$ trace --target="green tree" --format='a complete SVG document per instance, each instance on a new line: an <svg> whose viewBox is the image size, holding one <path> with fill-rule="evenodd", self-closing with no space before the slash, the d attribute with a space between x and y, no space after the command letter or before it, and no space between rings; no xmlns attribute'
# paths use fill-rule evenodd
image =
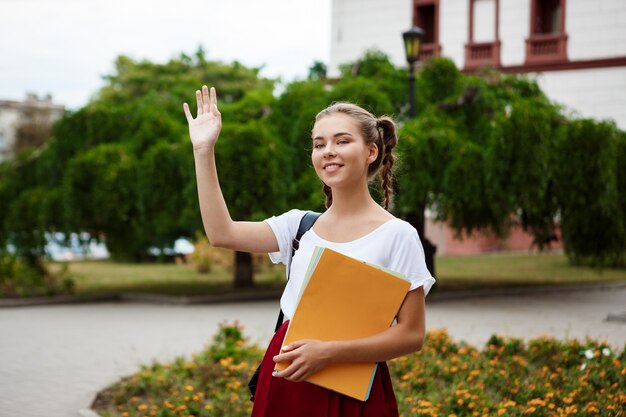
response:
<svg viewBox="0 0 626 417"><path fill-rule="evenodd" d="M609 265L623 265L626 236L624 232L624 200L619 198L626 177L619 167L624 133L609 123L586 121L567 121L560 106L551 103L533 80L525 76L507 75L490 70L474 75L464 75L454 69L451 61L441 58L428 61L418 76L418 84L432 103L425 104L416 118L403 126L398 148L400 152L399 192L395 208L423 234L423 209L430 208L435 215L435 220L446 221L458 237L478 231L487 232L506 238L512 226L519 224L533 235L535 245L542 250L558 239L556 231L559 221L566 252L574 264ZM423 239L429 268L432 254L429 242Z"/></svg>
<svg viewBox="0 0 626 417"><path fill-rule="evenodd" d="M327 67L324 63L319 61L315 61L309 69L308 79L315 81L321 81L326 80L327 76Z"/></svg>
<svg viewBox="0 0 626 417"><path fill-rule="evenodd" d="M294 81L287 85L285 91L276 99L268 122L276 128L276 133L284 144L285 155L290 162L284 166L283 172L285 181L287 187L288 205L315 210L323 210L324 204L324 196L322 192L321 184L311 164L311 156L312 144L311 133L315 117L318 112L329 104L329 98L324 83L314 80Z"/></svg>
<svg viewBox="0 0 626 417"><path fill-rule="evenodd" d="M143 250L150 242L146 241L149 232L142 229L142 219L139 209L140 203L138 183L139 168L137 159L124 144L101 144L78 155L69 162L63 181L64 202L67 227L71 230L86 231L92 236L105 240L108 248L115 260L141 260L147 258L143 254Z"/></svg>
<svg viewBox="0 0 626 417"><path fill-rule="evenodd" d="M624 176L624 132L618 130L614 122L585 119L576 119L567 125L566 134L558 138L555 151L559 159L555 167L556 186L555 191L560 209L564 248L565 252L574 264L581 265L624 267L626 263L626 214L623 191L625 187Z"/></svg>
<svg viewBox="0 0 626 417"><path fill-rule="evenodd" d="M114 72L105 78L106 84L86 106L75 112L69 112L54 126L51 140L38 152L26 152L0 169L0 193L4 197L0 210L3 215L0 233L3 243L12 242L21 254L29 254L32 263L43 256L44 233L48 231L89 232L93 239L105 241L114 259L139 261L147 259L147 247L169 247L178 236L193 237L202 226L198 205L192 151L181 103L192 100L194 91L207 82L219 86L221 109L225 116L225 134L234 136L224 140L220 150L227 155L219 162L233 167L222 179L233 202L233 216L242 219L257 219L284 209L285 193L278 180L281 175L277 167L283 164L280 138L266 120L272 110L274 80L259 78L258 69L245 67L237 62L229 64L207 60L201 48L192 57L183 54L163 64L121 56L116 60ZM237 284L252 282L252 275L242 278L241 269L251 270L251 264L243 268L240 261L236 270ZM243 172L244 181L237 186L238 176ZM19 217L28 208L28 215Z"/></svg>
<svg viewBox="0 0 626 417"><path fill-rule="evenodd" d="M225 124L222 129L219 140L216 145L216 162L220 178L220 184L232 218L259 221L286 209L287 185L285 178L281 178L283 167L289 165L289 161L285 158L284 146L278 139L273 130L263 118L243 124ZM253 285L252 259L250 253L236 252L235 286L242 287Z"/></svg>

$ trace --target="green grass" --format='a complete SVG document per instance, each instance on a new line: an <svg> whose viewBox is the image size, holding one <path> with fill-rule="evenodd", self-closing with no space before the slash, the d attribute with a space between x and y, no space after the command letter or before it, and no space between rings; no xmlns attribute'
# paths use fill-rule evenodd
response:
<svg viewBox="0 0 626 417"><path fill-rule="evenodd" d="M626 280L626 269L606 269L599 271L589 267L570 266L564 254L554 252L537 254L517 253L504 253L464 256L443 256L435 259L435 277L440 290L450 290L480 288L504 288L512 286L523 286L586 283L611 282Z"/></svg>
<svg viewBox="0 0 626 417"><path fill-rule="evenodd" d="M110 261L81 261L70 263L69 268L69 275L75 281L75 294L93 294L111 292L128 292L178 295L182 296L218 294L238 291L249 292L250 289L234 289L232 284L233 280L232 273L223 267L216 267L209 273L202 274L197 272L192 264L179 265L173 264L146 264L118 263ZM255 289L281 289L284 285L284 268L264 265L261 271L255 274ZM51 261L48 265L53 272L61 268L61 263Z"/></svg>
<svg viewBox="0 0 626 417"><path fill-rule="evenodd" d="M606 269L600 272L591 268L570 266L565 256L559 253L530 254L522 253L500 253L496 254L462 256L438 256L435 261L436 291L443 291L539 285L608 282L626 280L626 271L617 269ZM70 277L75 281L77 294L92 294L110 292L136 292L177 295L199 295L218 294L237 291L251 291L248 289L234 289L232 285L232 272L218 266L212 272L205 274L198 273L192 264L143 264L117 263L109 261L82 261L70 263L69 268ZM272 265L268 263L262 266L261 271L255 274L255 289L283 289L285 280L283 265ZM60 269L62 263L50 262L49 266L53 271Z"/></svg>

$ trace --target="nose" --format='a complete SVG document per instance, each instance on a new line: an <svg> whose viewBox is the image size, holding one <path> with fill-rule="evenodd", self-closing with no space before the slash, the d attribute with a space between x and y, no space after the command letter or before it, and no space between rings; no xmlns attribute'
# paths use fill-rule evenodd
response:
<svg viewBox="0 0 626 417"><path fill-rule="evenodd" d="M332 144L327 144L324 148L324 149L323 153L324 157L331 157L336 155L336 153Z"/></svg>

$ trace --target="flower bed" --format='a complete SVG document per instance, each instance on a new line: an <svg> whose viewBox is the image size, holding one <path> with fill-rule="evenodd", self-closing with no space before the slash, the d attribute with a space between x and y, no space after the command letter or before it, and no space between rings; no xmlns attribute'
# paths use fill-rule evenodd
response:
<svg viewBox="0 0 626 417"><path fill-rule="evenodd" d="M427 331L425 347L420 351L388 362L401 414L405 417L525 416L593 416L620 417L626 415L626 349L619 354L604 342L588 339L562 341L546 337L531 339L526 343L521 339L493 335L481 351L463 342L454 342L444 329ZM246 383L263 357L264 347L248 344L242 332L244 326L235 320L234 324L222 323L212 344L189 360L179 357L173 363L145 365L135 374L123 379L100 393L92 407L103 416L120 416L124 417L147 416L167 417L182 416L230 417L249 416L252 408Z"/></svg>

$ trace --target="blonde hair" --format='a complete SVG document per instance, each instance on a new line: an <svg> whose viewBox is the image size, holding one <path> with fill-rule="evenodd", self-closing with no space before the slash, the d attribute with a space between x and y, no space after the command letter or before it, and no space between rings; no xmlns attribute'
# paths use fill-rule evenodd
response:
<svg viewBox="0 0 626 417"><path fill-rule="evenodd" d="M355 120L365 141L366 145L376 144L379 150L377 159L369 165L368 172L368 179L373 178L378 172L384 193L383 207L388 211L393 193L392 183L393 181L393 166L396 159L393 150L398 141L396 125L392 118L386 116L376 117L370 112L355 104L346 102L336 102L319 112L315 118L316 122L322 118L337 113L346 114ZM326 196L326 209L332 204L332 189L324 183L323 190Z"/></svg>

